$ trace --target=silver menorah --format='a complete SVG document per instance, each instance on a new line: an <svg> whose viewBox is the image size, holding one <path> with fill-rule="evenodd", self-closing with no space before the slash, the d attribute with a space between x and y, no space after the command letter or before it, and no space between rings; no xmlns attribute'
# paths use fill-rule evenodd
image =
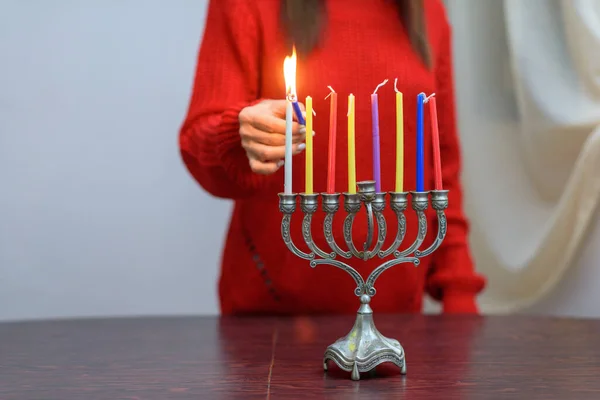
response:
<svg viewBox="0 0 600 400"><path fill-rule="evenodd" d="M281 230L282 237L289 250L297 256L310 262L310 267L326 264L342 269L352 277L357 286L354 292L361 302L353 328L348 334L327 347L323 361L323 367L326 372L330 360L336 363L343 371L351 372L352 380L360 380L360 372L374 372L376 366L385 362L391 362L400 368L401 374L406 374L406 359L404 350L397 340L385 337L376 328L373 319L373 312L369 304L372 296L376 295L375 282L384 271L398 264L409 263L418 266L421 258L430 255L439 247L445 238L447 226L445 211L448 205L448 190L435 190L427 192L410 192L410 203L418 218L418 230L416 240L404 250L399 250L406 233L406 218L404 213L408 206L409 192L376 193L374 181L357 182L358 193L354 194L344 193L344 208L347 214L343 226L343 237L348 250L343 250L336 242L332 231L334 217L340 208L340 193L303 194L280 194L279 208L283 215ZM311 228L314 213L318 210L320 197L322 201L322 208L325 213L324 226L324 237L331 251L327 252L318 247L313 240ZM365 281L358 271L347 263L335 258L339 257L346 259L356 258L362 260L368 260L377 256L382 259L394 256L373 270ZM292 241L290 230L292 216L296 210L298 196L303 215L302 232L304 240L309 252L302 251ZM354 221L363 204L366 208L367 222L367 236L361 251L354 245L352 231ZM432 208L437 212L438 232L435 240L426 250L420 250L427 232L427 220L425 212L431 199ZM389 193L389 205L396 215L398 228L394 241L387 250L382 250L387 234L387 224L383 213ZM377 227L377 241L371 250L374 239L375 223Z"/></svg>

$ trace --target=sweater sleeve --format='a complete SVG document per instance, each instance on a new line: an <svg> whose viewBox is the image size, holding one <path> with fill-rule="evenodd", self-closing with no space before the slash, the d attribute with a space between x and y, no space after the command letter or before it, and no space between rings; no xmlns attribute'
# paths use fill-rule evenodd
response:
<svg viewBox="0 0 600 400"><path fill-rule="evenodd" d="M238 115L243 108L258 101L259 63L259 29L257 25L258 18L249 1L229 0L211 0L209 4L204 34L199 52L191 98L187 115L179 133L179 147L184 164L193 177L203 188L214 196L233 199L248 197L267 184L273 178L253 173L241 144Z"/></svg>
<svg viewBox="0 0 600 400"><path fill-rule="evenodd" d="M426 285L428 293L435 299L443 303L444 312L453 313L477 313L475 297L485 286L485 278L476 273L468 244L469 225L463 210L463 193L461 185L461 158L460 143L457 130L452 59L451 32L449 24L445 23L441 44L437 47L437 56L435 60L436 89L442 170L443 188L449 190L449 206L446 211L447 221L447 236L439 249L433 253L432 265Z"/></svg>

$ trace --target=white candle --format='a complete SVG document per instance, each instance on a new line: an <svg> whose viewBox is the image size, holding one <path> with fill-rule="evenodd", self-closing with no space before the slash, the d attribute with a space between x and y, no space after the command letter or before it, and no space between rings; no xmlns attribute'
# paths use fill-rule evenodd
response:
<svg viewBox="0 0 600 400"><path fill-rule="evenodd" d="M285 158L284 163L285 173L284 190L285 194L293 194L292 187L292 133L293 113L292 102L288 98L286 101L286 123L285 146Z"/></svg>

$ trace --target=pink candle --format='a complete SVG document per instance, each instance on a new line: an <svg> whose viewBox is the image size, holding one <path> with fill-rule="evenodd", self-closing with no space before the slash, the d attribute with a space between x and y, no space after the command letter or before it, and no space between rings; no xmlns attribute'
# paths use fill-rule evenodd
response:
<svg viewBox="0 0 600 400"><path fill-rule="evenodd" d="M440 146L437 113L436 101L435 94L432 94L428 99L430 110L430 114L432 133L433 160L434 162L434 179L435 183L434 186L435 190L442 190L442 182L441 161Z"/></svg>

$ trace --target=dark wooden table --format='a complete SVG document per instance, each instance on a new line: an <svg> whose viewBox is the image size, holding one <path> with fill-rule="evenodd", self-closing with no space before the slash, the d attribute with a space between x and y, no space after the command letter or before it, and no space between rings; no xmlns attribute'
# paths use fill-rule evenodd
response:
<svg viewBox="0 0 600 400"><path fill-rule="evenodd" d="M350 381L348 373L332 368L328 374L323 373L321 358L326 346L350 330L354 316L306 318L165 318L109 319L12 323L0 324L0 399L88 400L133 399L321 399L497 399L600 399L600 321L521 317L409 316L376 315L376 323L382 333L400 340L407 353L408 374L403 378L394 366L380 367L375 377L364 376L359 382Z"/></svg>

